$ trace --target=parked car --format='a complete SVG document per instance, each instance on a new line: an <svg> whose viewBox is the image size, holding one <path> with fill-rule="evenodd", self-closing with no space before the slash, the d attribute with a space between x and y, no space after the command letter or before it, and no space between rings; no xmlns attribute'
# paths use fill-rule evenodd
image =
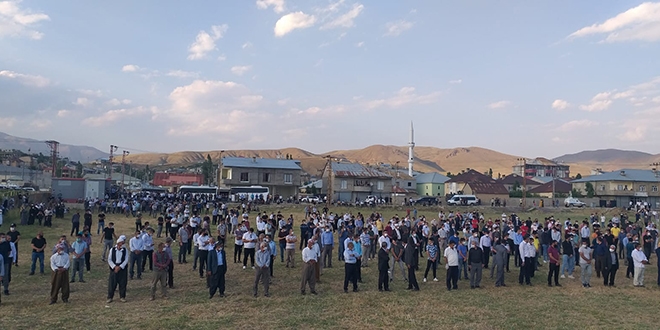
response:
<svg viewBox="0 0 660 330"><path fill-rule="evenodd" d="M424 206L437 205L439 204L437 198L435 197L430 196L426 196L417 199L413 201L413 205L419 205Z"/></svg>
<svg viewBox="0 0 660 330"><path fill-rule="evenodd" d="M480 200L474 195L453 195L447 202L448 205L453 205L457 206L464 205L472 206L480 204Z"/></svg>
<svg viewBox="0 0 660 330"><path fill-rule="evenodd" d="M307 203L318 203L322 200L319 197L315 196L308 196L301 198L300 202Z"/></svg>
<svg viewBox="0 0 660 330"><path fill-rule="evenodd" d="M586 205L587 204L583 202L576 198L571 197L564 199L564 205L567 207L585 207Z"/></svg>

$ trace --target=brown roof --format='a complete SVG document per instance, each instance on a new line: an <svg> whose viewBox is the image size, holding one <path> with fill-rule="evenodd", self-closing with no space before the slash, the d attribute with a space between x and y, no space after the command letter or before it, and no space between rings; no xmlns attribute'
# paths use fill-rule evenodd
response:
<svg viewBox="0 0 660 330"><path fill-rule="evenodd" d="M559 179L555 179L555 193L567 193L571 192L572 188L571 184L563 180ZM528 193L532 194L549 193L553 193L553 185L552 180L542 185L529 190Z"/></svg>
<svg viewBox="0 0 660 330"><path fill-rule="evenodd" d="M498 180L496 182L507 185L511 185L515 184L516 180L521 186L523 184L524 178L521 176L517 174L510 174Z"/></svg>
<svg viewBox="0 0 660 330"><path fill-rule="evenodd" d="M510 193L503 184L497 183L472 182L471 182L466 183L471 188L473 193L477 195L482 194L488 194L507 195Z"/></svg>
<svg viewBox="0 0 660 330"><path fill-rule="evenodd" d="M490 183L495 184L496 180L492 179L492 178L477 171L472 169L471 169L466 172L455 176L446 182L452 183L450 182L463 183L471 183L475 182Z"/></svg>
<svg viewBox="0 0 660 330"><path fill-rule="evenodd" d="M410 191L406 189L402 188L398 186L393 186L392 191L393 193L402 194L406 194L410 193Z"/></svg>

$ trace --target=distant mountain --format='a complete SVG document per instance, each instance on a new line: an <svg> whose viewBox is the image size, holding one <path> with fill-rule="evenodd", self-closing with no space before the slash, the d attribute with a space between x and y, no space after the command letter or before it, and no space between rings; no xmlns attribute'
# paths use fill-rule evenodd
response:
<svg viewBox="0 0 660 330"><path fill-rule="evenodd" d="M614 149L603 149L599 150L582 151L578 153L565 155L555 158L555 161L561 161L567 163L599 163L608 164L624 162L631 163L642 163L649 162L658 156L649 153L634 151Z"/></svg>
<svg viewBox="0 0 660 330"><path fill-rule="evenodd" d="M316 154L297 148L289 148L270 150L225 150L222 156L273 158L289 154L295 159L300 160L302 168L308 173L319 176L326 162L324 157L329 156L354 162L365 163L376 165L383 163L395 166L398 162L398 168L408 168L408 146L395 146L373 145L362 149L348 150L338 150L320 154ZM492 168L495 177L499 173L504 175L510 173L512 164L514 164L517 157L478 147L443 149L419 146L415 148L415 157L414 170L425 172L448 172L457 173L469 167L484 173ZM216 150L205 152L177 152L169 154L131 154L126 159L136 164L161 165L182 165L203 162L207 154L215 161L219 160L221 152Z"/></svg>
<svg viewBox="0 0 660 330"><path fill-rule="evenodd" d="M0 149L16 149L24 152L39 153L46 155L50 154L50 150L44 141L26 138L16 137L0 132ZM60 157L67 157L73 161L89 162L101 158L107 158L108 154L101 151L95 148L87 146L80 146L64 144L59 144L59 151Z"/></svg>

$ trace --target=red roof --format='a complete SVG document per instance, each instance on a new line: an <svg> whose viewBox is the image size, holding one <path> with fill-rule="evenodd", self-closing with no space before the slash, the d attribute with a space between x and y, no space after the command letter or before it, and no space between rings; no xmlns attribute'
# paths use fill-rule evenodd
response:
<svg viewBox="0 0 660 330"><path fill-rule="evenodd" d="M467 184L471 188L473 193L477 195L481 194L504 195L508 195L509 193L505 186L499 183L495 183L473 182L468 182Z"/></svg>
<svg viewBox="0 0 660 330"><path fill-rule="evenodd" d="M194 173L174 173L158 172L154 174L153 185L158 186L164 186L187 185L195 185L193 184L202 185L203 183L203 175Z"/></svg>

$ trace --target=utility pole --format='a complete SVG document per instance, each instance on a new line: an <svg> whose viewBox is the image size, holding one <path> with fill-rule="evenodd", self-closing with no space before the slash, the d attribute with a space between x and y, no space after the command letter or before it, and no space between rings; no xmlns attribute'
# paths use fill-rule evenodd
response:
<svg viewBox="0 0 660 330"><path fill-rule="evenodd" d="M333 192L334 176L332 168L332 157L329 155L326 156L327 161L327 165L326 166L329 172L328 177L328 186L326 198L326 205L329 206L331 205L333 197Z"/></svg>
<svg viewBox="0 0 660 330"><path fill-rule="evenodd" d="M112 182L113 161L113 154L117 149L118 147L114 145L110 145L109 165L108 176L108 180L109 178Z"/></svg>
<svg viewBox="0 0 660 330"><path fill-rule="evenodd" d="M125 150L123 150L122 159L122 173L121 186L121 190L124 190L124 186L125 168L125 157L130 154L130 152Z"/></svg>
<svg viewBox="0 0 660 330"><path fill-rule="evenodd" d="M660 163L658 162L656 162L649 165L651 166L655 176L658 181L659 184L660 182L660 174L658 171L658 167L660 167ZM656 184L656 191L653 191L653 190L652 186L651 189L647 190L650 191L652 193L658 193L657 188L658 190L658 184ZM657 200L656 203L656 209L657 207L659 202ZM650 204L653 208L653 205L651 205L650 198L649 199L649 206Z"/></svg>
<svg viewBox="0 0 660 330"><path fill-rule="evenodd" d="M519 159L517 160L522 162L522 167L523 185L522 197L523 207L524 209L526 206L526 193L527 189L526 184L526 158L517 158Z"/></svg>
<svg viewBox="0 0 660 330"><path fill-rule="evenodd" d="M51 150L52 166L52 171L51 176L52 178L56 177L57 160L58 156L58 152L59 142L52 140L47 140L49 141L45 141L45 142Z"/></svg>

